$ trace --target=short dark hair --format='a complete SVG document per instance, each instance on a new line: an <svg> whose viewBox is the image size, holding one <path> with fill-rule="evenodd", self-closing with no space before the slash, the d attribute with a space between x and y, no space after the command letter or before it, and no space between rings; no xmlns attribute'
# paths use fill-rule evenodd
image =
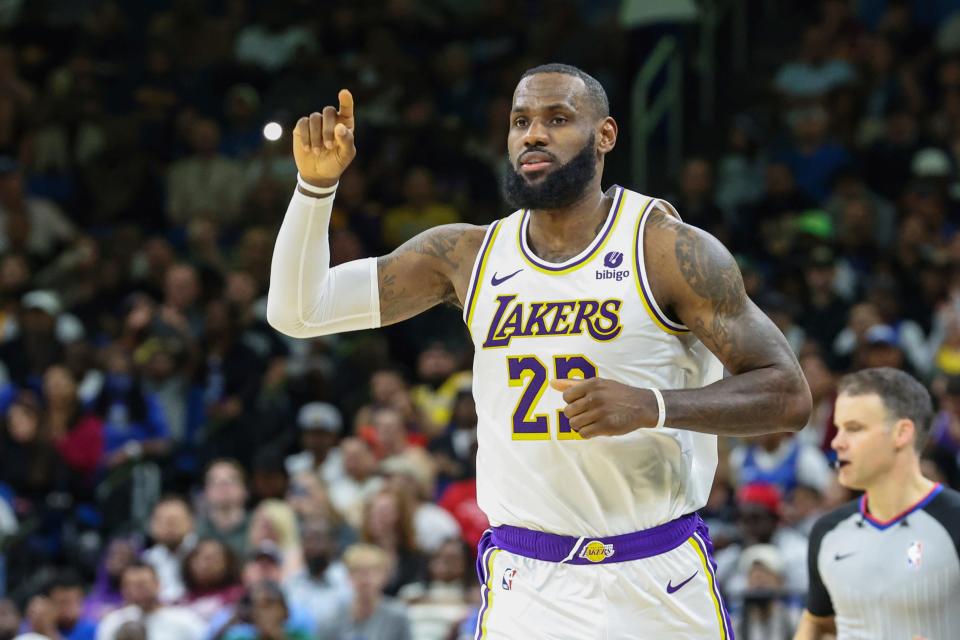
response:
<svg viewBox="0 0 960 640"><path fill-rule="evenodd" d="M241 479L241 483L246 486L247 482L247 474L243 465L237 459L226 457L220 457L212 460L208 463L204 471L204 481L205 483L210 472L215 466L224 465L230 467L235 470Z"/></svg>
<svg viewBox="0 0 960 640"><path fill-rule="evenodd" d="M49 597L55 590L70 589L74 589L85 590L85 584L78 573L72 569L63 569L56 573L47 584L44 593Z"/></svg>
<svg viewBox="0 0 960 640"><path fill-rule="evenodd" d="M866 368L844 376L838 383L838 393L856 396L875 394L881 399L888 416L891 420L908 419L914 423L916 431L914 446L917 451L922 449L928 437L934 413L932 399L926 388L915 378L904 371L888 367Z"/></svg>
<svg viewBox="0 0 960 640"><path fill-rule="evenodd" d="M520 79L536 74L549 73L557 73L572 76L579 78L584 82L590 103L598 118L604 118L609 116L609 103L607 95L602 85L592 76L575 66L559 63L548 63L525 70Z"/></svg>
<svg viewBox="0 0 960 640"><path fill-rule="evenodd" d="M186 497L179 494L172 493L168 493L161 496L154 505L153 509L156 510L159 506L170 503L179 503L186 509L189 514L193 515L193 507Z"/></svg>

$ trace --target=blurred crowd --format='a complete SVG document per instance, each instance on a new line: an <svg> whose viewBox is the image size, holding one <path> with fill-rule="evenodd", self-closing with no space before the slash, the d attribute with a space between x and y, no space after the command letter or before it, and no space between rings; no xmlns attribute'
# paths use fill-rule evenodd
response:
<svg viewBox="0 0 960 640"><path fill-rule="evenodd" d="M552 59L577 64L604 83L621 123L629 122L626 83L639 66L634 44L645 31L624 19L628 2L483 2L368 0L331 4L292 0L23 0L0 6L0 238L0 640L32 632L53 640L202 639L445 640L471 637L480 596L474 566L476 544L487 523L475 500L476 415L471 392L471 347L457 309L440 309L390 329L304 341L285 339L263 321L273 239L295 181L288 126L349 86L357 100L359 155L340 183L330 237L333 263L384 253L425 228L455 220L483 224L507 213L498 194L511 92L523 69ZM951 2L821 0L783 4L804 20L755 102L732 113L720 142L690 150L678 180L663 190L685 219L716 234L738 257L750 296L775 320L797 352L814 396L815 411L803 432L721 442L721 464L705 515L718 550L719 578L738 625L754 638L790 638L806 589L806 538L817 515L853 497L836 483L831 467L832 405L838 375L866 366L900 366L930 385L941 407L923 460L927 475L960 487L960 14ZM613 179L630 163L626 143L610 159ZM277 141L264 138L268 120L286 128Z"/></svg>

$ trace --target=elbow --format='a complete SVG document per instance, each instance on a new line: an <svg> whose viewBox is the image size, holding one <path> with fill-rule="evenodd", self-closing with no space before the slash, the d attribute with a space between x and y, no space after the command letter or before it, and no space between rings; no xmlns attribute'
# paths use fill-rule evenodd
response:
<svg viewBox="0 0 960 640"><path fill-rule="evenodd" d="M791 432L797 432L801 430L808 424L812 409L812 397L807 383L803 375L798 370L795 379L790 382L786 406L783 412L783 430Z"/></svg>
<svg viewBox="0 0 960 640"><path fill-rule="evenodd" d="M275 330L289 337L300 338L304 337L303 332L305 328L303 323L298 317L291 305L284 304L273 295L268 292L267 307L266 315L267 323Z"/></svg>

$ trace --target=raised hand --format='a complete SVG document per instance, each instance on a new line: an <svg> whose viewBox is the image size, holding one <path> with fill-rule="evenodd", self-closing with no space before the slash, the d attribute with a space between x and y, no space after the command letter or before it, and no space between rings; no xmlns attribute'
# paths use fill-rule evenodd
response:
<svg viewBox="0 0 960 640"><path fill-rule="evenodd" d="M345 88L338 93L339 109L329 106L324 107L322 112L315 112L299 119L293 133L293 149L296 165L303 180L317 187L328 187L334 185L356 155L356 149L354 143L354 104L352 94Z"/></svg>

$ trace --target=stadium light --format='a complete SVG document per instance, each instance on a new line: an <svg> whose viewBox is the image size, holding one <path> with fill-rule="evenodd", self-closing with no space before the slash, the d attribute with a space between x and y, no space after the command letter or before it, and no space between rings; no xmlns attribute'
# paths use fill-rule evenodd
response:
<svg viewBox="0 0 960 640"><path fill-rule="evenodd" d="M283 128L278 122L268 122L263 129L263 136L269 141L276 141L280 139L283 133Z"/></svg>

